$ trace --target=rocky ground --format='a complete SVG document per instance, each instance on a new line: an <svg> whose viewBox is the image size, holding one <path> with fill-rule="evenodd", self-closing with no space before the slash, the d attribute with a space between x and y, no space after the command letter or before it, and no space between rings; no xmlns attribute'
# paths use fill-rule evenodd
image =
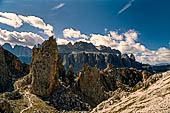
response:
<svg viewBox="0 0 170 113"><path fill-rule="evenodd" d="M58 48L55 38L51 37L43 43L41 47L38 48L34 47L33 50L33 55L32 61L30 66L30 70L29 74L20 77L15 80L13 86L14 87L12 91L8 92L7 93L5 89L0 95L0 112L13 113L52 113L71 112L75 113L84 112L130 112L128 113L135 112L169 112L169 101L170 95L169 96L170 87L170 72L159 74L152 75L152 74L146 71L138 70L134 68L116 68L111 64L107 64L107 67L103 70L101 70L96 67L89 66L88 64L83 65L82 69L78 73L74 74L74 69L72 65L69 66L69 70L66 74L62 59L58 54ZM0 74L1 79L4 80L4 74ZM7 65L6 61L9 61L5 59L3 63ZM0 73L2 73L5 71L1 68ZM7 70L10 67L6 67Z"/></svg>
<svg viewBox="0 0 170 113"><path fill-rule="evenodd" d="M143 87L139 90L130 94L126 95L126 94L120 98L115 100L115 99L116 98L112 97L106 101L105 101L100 104L95 108L93 110L91 113L96 113L94 112L100 113L104 113L108 112L115 113L169 113L170 111L170 71L168 72L164 72L166 73L152 75L145 83ZM124 93L123 91L122 93Z"/></svg>

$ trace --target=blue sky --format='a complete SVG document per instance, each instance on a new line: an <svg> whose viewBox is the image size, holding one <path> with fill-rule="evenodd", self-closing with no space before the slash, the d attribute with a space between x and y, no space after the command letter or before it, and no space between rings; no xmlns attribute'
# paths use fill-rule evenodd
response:
<svg viewBox="0 0 170 113"><path fill-rule="evenodd" d="M170 48L170 35L169 37L170 29L170 6L169 8L170 1L168 0L108 0L14 0L0 0L0 12L13 13L26 16L35 16L43 19L44 23L49 24L54 27L52 31L57 38L67 38L63 34L64 29L71 29L75 30L80 31L80 33L88 36L89 38L92 34L96 34L104 36L108 36L110 31L114 31L121 35L124 34L130 30L133 30L138 33L137 39L135 39L136 43L139 43L144 46L151 51L158 51L159 49L164 47L169 50ZM23 26L17 28L7 25L3 23L0 23L0 28L3 30L22 32L32 32L37 34L41 36L42 38L47 39L48 35L43 33L45 28L41 29L33 27L28 24L24 24ZM73 41L75 41L74 38L76 37L72 37Z"/></svg>

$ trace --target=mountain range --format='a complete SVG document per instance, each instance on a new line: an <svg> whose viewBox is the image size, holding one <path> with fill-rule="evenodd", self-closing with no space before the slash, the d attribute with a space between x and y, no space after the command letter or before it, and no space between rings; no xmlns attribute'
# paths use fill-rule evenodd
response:
<svg viewBox="0 0 170 113"><path fill-rule="evenodd" d="M170 87L170 72L166 72L157 74L153 74L145 70L139 70L135 68L131 67L116 68L114 65L108 63L105 69L100 69L94 66L91 66L87 64L83 64L82 69L78 72L76 74L73 67L71 63L67 72L63 63L62 58L59 54L58 45L57 47L56 40L52 37L51 37L43 43L40 47L34 47L32 50L32 60L30 65L23 63L14 55L8 51L0 47L0 81L1 85L0 102L0 112L11 113L58 113L63 112L78 113L82 112L93 113L117 112L120 113L143 112L169 112L170 104L170 95L169 91Z"/></svg>
<svg viewBox="0 0 170 113"><path fill-rule="evenodd" d="M82 42L77 42L73 44L69 43L66 45L58 45L58 54L62 57L63 61L62 62L66 69L67 72L71 63L75 72L77 72L81 70L83 66L83 64L87 64L93 67L95 66L96 67L100 69L105 69L107 65L107 64L111 64L118 68L123 67L131 67L136 68L142 70L146 70L150 72L152 72L153 71L151 66L147 64L143 64L138 62L135 60L135 57L132 53L129 57L127 54L120 54L122 53L118 50L112 49L109 47L103 46L103 45L95 47L92 43ZM12 48L10 44L8 43L7 43L2 46L2 47L7 50L14 54L14 55L18 56L21 61L26 63L29 64L31 63L32 53L32 49L31 49L27 47L19 46L17 45ZM40 47L41 47L41 45L37 45Z"/></svg>

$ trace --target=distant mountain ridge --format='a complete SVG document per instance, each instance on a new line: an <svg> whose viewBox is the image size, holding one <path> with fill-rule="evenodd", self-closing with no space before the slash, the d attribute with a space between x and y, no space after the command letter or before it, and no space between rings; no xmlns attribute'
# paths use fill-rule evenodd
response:
<svg viewBox="0 0 170 113"><path fill-rule="evenodd" d="M156 72L165 72L169 70L170 70L170 64L165 64L163 65L156 65L152 66L153 70Z"/></svg>
<svg viewBox="0 0 170 113"><path fill-rule="evenodd" d="M105 69L107 65L107 64L111 64L118 68L123 67L131 67L142 70L146 70L150 72L152 72L152 69L150 65L140 63L135 60L135 57L132 53L129 57L127 54L120 54L122 53L118 50L112 49L110 47L102 46L104 45L98 46L96 46L91 43L83 42L80 41L73 44L71 43L66 44L68 45L58 45L58 51L59 55L63 58L63 64L65 67L67 72L68 70L70 65L72 65L75 72L77 72L81 70L83 66L83 64L87 64L93 67L95 66L96 67L100 69ZM16 45L13 49L10 44L7 43L2 46L5 50L6 49L15 55L18 56L21 61L26 63L29 64L30 64L32 56L32 51L30 48ZM41 47L41 45L38 45L38 47Z"/></svg>
<svg viewBox="0 0 170 113"><path fill-rule="evenodd" d="M149 65L140 63L135 60L135 57L132 53L129 57L127 54L120 54L122 53L118 50L112 49L110 47L102 46L104 45L96 46L91 43L83 42L79 41L81 42L77 42L74 44L69 43L66 45L58 45L59 54L63 59L63 64L66 68L67 72L69 68L69 65L72 65L75 72L77 72L81 70L83 66L83 64L87 64L93 67L96 67L100 69L105 69L107 66L107 64L111 64L118 68L123 67L131 67L142 70L146 70L150 72L152 72L152 67Z"/></svg>
<svg viewBox="0 0 170 113"><path fill-rule="evenodd" d="M8 43L4 43L6 44L2 45L2 47L12 53L18 57L19 57L19 59L23 62L28 63L26 64L30 64L32 56L32 49L31 48L18 45L15 45L12 49L12 46Z"/></svg>

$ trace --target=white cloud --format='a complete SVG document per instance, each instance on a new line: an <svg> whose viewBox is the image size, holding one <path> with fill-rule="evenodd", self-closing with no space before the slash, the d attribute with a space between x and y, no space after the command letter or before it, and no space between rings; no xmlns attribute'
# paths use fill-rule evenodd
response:
<svg viewBox="0 0 170 113"><path fill-rule="evenodd" d="M56 10L63 7L64 5L65 7L65 3L61 3L56 6L52 8L52 10Z"/></svg>
<svg viewBox="0 0 170 113"><path fill-rule="evenodd" d="M5 43L10 43L12 46L17 45L21 45L25 46L32 47L37 44L39 43L40 44L45 40L40 36L31 32L19 32L13 31L13 32L5 30L0 29L0 44L3 45Z"/></svg>
<svg viewBox="0 0 170 113"><path fill-rule="evenodd" d="M116 40L122 40L123 38L123 36L118 34L118 32L112 31L110 31L110 35Z"/></svg>
<svg viewBox="0 0 170 113"><path fill-rule="evenodd" d="M33 16L28 16L18 15L14 13L0 12L0 23L2 23L10 26L15 28L19 28L20 27L25 23L29 24L29 25L34 27L37 28L38 28L44 31L44 35L45 34L49 36L55 35L53 33L53 26L49 25L51 24L46 24L41 18Z"/></svg>
<svg viewBox="0 0 170 113"><path fill-rule="evenodd" d="M77 30L75 30L71 28L69 29L64 29L63 34L64 38L79 38L77 39L81 38L86 39L89 37L87 35L83 34L81 34L81 32Z"/></svg>
<svg viewBox="0 0 170 113"><path fill-rule="evenodd" d="M124 33L119 34L118 32L114 31L109 31L108 34L104 35L98 34L90 34L90 36L85 36L89 38L84 38L80 39L81 32L77 30L73 30L71 27L70 29L66 29L63 31L64 39L59 39L59 41L66 44L70 42L70 41L73 43L79 41L90 42L97 46L102 45L108 46L114 49L120 50L123 53L131 53L135 54L137 61L144 63L154 64L165 63L170 63L170 50L164 47L160 48L159 49L154 51L149 49L143 45L141 43L137 42L139 33L134 30L130 30Z"/></svg>
<svg viewBox="0 0 170 113"><path fill-rule="evenodd" d="M105 35L95 34L91 34L90 41L92 43L97 46L102 45L113 47L117 46L117 45L116 41L112 39L112 37L106 35L105 37Z"/></svg>
<svg viewBox="0 0 170 113"><path fill-rule="evenodd" d="M123 13L125 11L130 7L132 6L132 3L136 0L132 0L122 8L118 13L119 14Z"/></svg>
<svg viewBox="0 0 170 113"><path fill-rule="evenodd" d="M19 16L13 13L8 13L4 12L6 13L0 12L0 23L1 23L11 26L15 28L18 28L22 26L23 25L22 20L18 17Z"/></svg>
<svg viewBox="0 0 170 113"><path fill-rule="evenodd" d="M133 44L131 43L135 43L135 42L138 38L138 33L137 32L133 30L129 30L128 32L124 33L124 35L126 38L126 40L127 42Z"/></svg>
<svg viewBox="0 0 170 113"><path fill-rule="evenodd" d="M154 51L150 51L150 50L147 52L143 52L141 56L137 56L137 60L142 62L145 63L155 64L166 63L170 63L170 59L169 61L170 57L170 50L164 47L160 48L158 50Z"/></svg>
<svg viewBox="0 0 170 113"><path fill-rule="evenodd" d="M40 29L44 30L44 34L47 34L49 36L55 35L51 32L53 31L53 26L50 25L45 23L41 18L33 16L26 16L18 15L18 17L22 19L24 23L27 23L32 26Z"/></svg>
<svg viewBox="0 0 170 113"><path fill-rule="evenodd" d="M71 41L65 40L67 39L58 38L57 41L57 45L65 45L69 43Z"/></svg>

